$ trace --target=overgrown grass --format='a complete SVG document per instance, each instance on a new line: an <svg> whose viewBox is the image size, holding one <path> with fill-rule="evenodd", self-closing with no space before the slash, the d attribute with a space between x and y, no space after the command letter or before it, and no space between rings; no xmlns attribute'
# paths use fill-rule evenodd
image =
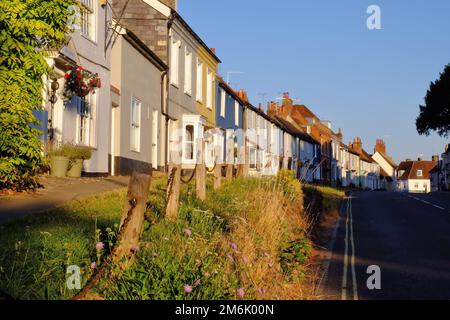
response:
<svg viewBox="0 0 450 320"><path fill-rule="evenodd" d="M307 263L311 248L310 236L312 221L303 208L303 197L301 184L287 171L281 171L277 178L259 178L237 179L224 183L218 191L213 191L209 180L206 202L196 200L194 183L182 186L181 204L177 221L172 223L164 219L166 176L153 179L149 197L145 228L136 258L131 268L124 270L113 270L95 289L99 296L108 299L299 299L311 297L311 289ZM82 286L93 272L91 265L97 258L98 250L94 247L99 240L107 244L101 252L100 263L109 250L107 231L115 230L119 221L126 190L122 189L84 200L70 202L60 208L19 220L0 227L0 290L18 299L69 299L77 292L66 288L66 268L70 265L78 265L82 271ZM333 198L336 191L316 189ZM306 187L308 192L320 187Z"/></svg>

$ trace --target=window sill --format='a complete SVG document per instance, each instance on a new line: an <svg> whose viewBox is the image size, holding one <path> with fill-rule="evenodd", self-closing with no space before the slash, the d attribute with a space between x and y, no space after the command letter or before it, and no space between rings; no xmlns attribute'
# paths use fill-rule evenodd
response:
<svg viewBox="0 0 450 320"><path fill-rule="evenodd" d="M178 84L177 84L173 82L171 82L171 85L177 89L179 89L179 88Z"/></svg>
<svg viewBox="0 0 450 320"><path fill-rule="evenodd" d="M192 97L192 93L188 92L184 91L186 92L184 92L187 96Z"/></svg>

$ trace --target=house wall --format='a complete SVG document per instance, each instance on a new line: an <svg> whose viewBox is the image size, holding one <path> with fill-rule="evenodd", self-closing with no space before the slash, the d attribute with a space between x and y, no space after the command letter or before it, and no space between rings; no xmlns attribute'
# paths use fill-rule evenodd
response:
<svg viewBox="0 0 450 320"><path fill-rule="evenodd" d="M392 177L395 177L395 170L377 151L372 157L380 166L386 173Z"/></svg>
<svg viewBox="0 0 450 320"><path fill-rule="evenodd" d="M115 166L115 172L119 174L126 175L131 174L133 169L148 172L152 166L156 168L164 166L162 159L158 157L157 163L153 163L153 142L154 137L153 122L160 128L161 98L161 71L148 59L137 50L124 38L120 36L117 40L116 44L113 49L112 59L113 63L112 76L112 84L116 87L120 89L120 103L118 107L114 109L114 122L115 136L114 146ZM131 105L132 97L138 98L141 103L140 142L140 151L135 151L131 150ZM157 154L161 153L161 145L157 142ZM152 119L156 116L156 120Z"/></svg>
<svg viewBox="0 0 450 320"><path fill-rule="evenodd" d="M410 192L424 193L428 193L431 192L431 184L429 179L410 179L408 180L407 181L407 190Z"/></svg>
<svg viewBox="0 0 450 320"><path fill-rule="evenodd" d="M93 115L93 137L91 146L93 147L93 154L91 159L84 161L83 171L87 174L92 175L108 175L108 162L111 108L110 91L110 46L105 51L105 40L107 37L106 24L111 18L112 13L108 6L103 7L96 0L94 9L95 15L95 32L93 40L81 34L80 30L76 30L71 36L70 42L61 51L75 60L74 63L93 73L97 73L101 80L101 88L96 90L92 98L95 102L96 106L96 111ZM55 133L54 139L58 142L68 142L78 144L79 130L79 116L77 107L74 101L64 103L62 97L65 81L63 76L66 70L61 70L56 67L54 58L50 57L47 61L56 74L60 85L57 93L58 99L53 108L53 125ZM51 107L48 102L45 107L49 111Z"/></svg>
<svg viewBox="0 0 450 320"><path fill-rule="evenodd" d="M213 128L216 126L216 78L218 63L206 50L203 46L197 46L197 53L198 57L203 63L202 73L203 96L200 102L197 98L196 106L198 113L203 116L206 120L206 126ZM208 68L212 73L211 78L211 86L212 104L209 108L207 105L207 88L208 84L207 79L207 72Z"/></svg>
<svg viewBox="0 0 450 320"><path fill-rule="evenodd" d="M237 126L235 123L235 105L236 99L220 86L216 80L216 101L215 110L216 118L215 122L217 127L227 129L232 129L243 128L243 119L244 109L243 105L239 102L239 123ZM222 117L220 113L221 112L222 96L223 98L222 92L224 92L225 102L225 117Z"/></svg>

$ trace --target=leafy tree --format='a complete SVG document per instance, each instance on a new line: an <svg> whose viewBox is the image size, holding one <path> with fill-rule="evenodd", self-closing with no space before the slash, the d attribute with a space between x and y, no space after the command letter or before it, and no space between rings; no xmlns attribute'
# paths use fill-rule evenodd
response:
<svg viewBox="0 0 450 320"><path fill-rule="evenodd" d="M68 22L71 18L69 7L76 4L76 0L0 0L0 189L5 189L23 190L36 188L38 184L36 177L37 171L42 163L42 146L38 138L40 132L31 127L38 122L31 111L42 109L44 87L43 76L50 74L51 70L46 62L45 57L47 50L61 47L70 31Z"/></svg>
<svg viewBox="0 0 450 320"><path fill-rule="evenodd" d="M448 137L450 134L450 64L445 67L444 72L440 74L440 78L434 82L432 82L425 98L425 106L420 105L420 114L416 121L417 132L422 135L429 135L431 131L437 131L438 134L443 137Z"/></svg>

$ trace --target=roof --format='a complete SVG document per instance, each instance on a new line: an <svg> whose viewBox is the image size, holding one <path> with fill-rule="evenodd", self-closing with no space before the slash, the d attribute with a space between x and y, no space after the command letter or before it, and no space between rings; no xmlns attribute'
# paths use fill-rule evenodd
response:
<svg viewBox="0 0 450 320"><path fill-rule="evenodd" d="M374 161L370 155L363 149L362 150L362 151L360 155L361 160L371 163L375 162Z"/></svg>
<svg viewBox="0 0 450 320"><path fill-rule="evenodd" d="M219 86L223 87L229 94L233 96L233 98L239 102L243 105L244 105L247 103L241 99L234 89L233 89L225 82L221 76L217 75L216 74L217 81L218 79Z"/></svg>
<svg viewBox="0 0 450 320"><path fill-rule="evenodd" d="M125 34L124 32L123 36L135 49L139 51L147 57L156 67L162 71L164 71L168 70L168 67L154 52L143 42L133 33L129 30L125 28Z"/></svg>
<svg viewBox="0 0 450 320"><path fill-rule="evenodd" d="M221 61L216 55L195 32L187 23L181 16L179 13L172 9L171 10L172 16L180 21L181 23L193 37L197 40L212 57L219 63L221 63Z"/></svg>
<svg viewBox="0 0 450 320"><path fill-rule="evenodd" d="M397 179L399 180L407 180L411 179L426 180L430 179L430 172L436 167L438 163L433 161L405 161L400 163L397 170L405 172ZM418 176L417 173L420 170L422 170L422 176Z"/></svg>
<svg viewBox="0 0 450 320"><path fill-rule="evenodd" d="M286 120L282 118L275 115L273 118L280 123L283 129L293 135L300 138L301 140L306 141L310 143L320 145L320 143L308 134L303 132L296 128L293 124Z"/></svg>

